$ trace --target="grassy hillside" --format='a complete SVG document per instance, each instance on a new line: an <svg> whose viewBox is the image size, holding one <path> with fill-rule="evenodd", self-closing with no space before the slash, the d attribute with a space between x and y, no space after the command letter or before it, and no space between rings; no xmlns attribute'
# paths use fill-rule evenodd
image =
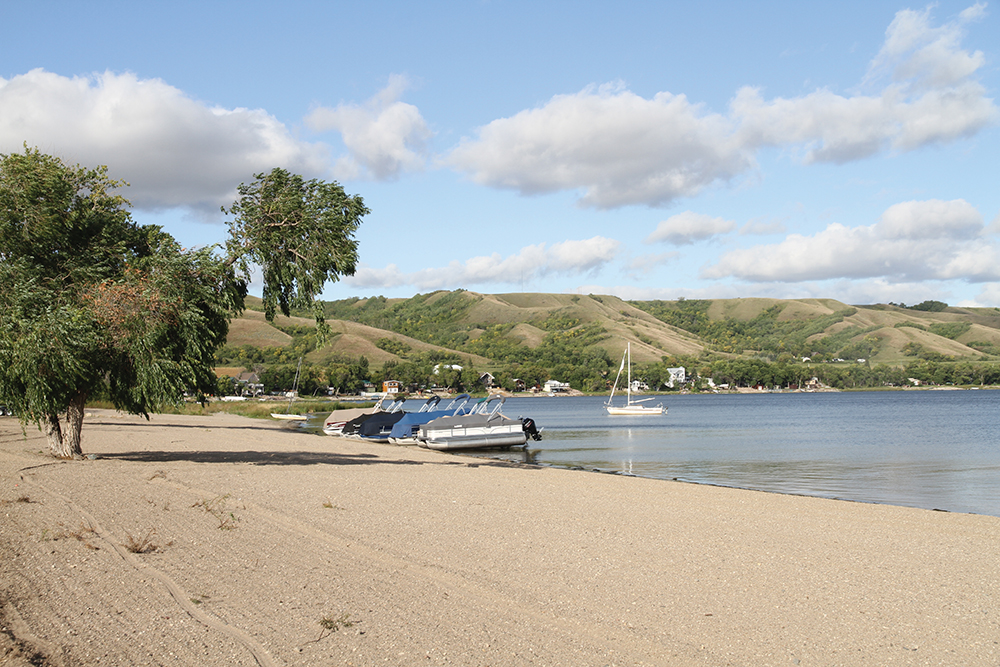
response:
<svg viewBox="0 0 1000 667"><path fill-rule="evenodd" d="M532 385L552 378L570 382L575 388L602 391L613 377L623 350L630 342L634 363L652 384L669 377L668 367L680 365L704 377L716 376L733 383L792 384L816 374L840 386L869 386L906 383L910 375L937 379L927 381L964 383L985 376L980 367L985 363L1000 371L1000 309L950 308L938 302L929 310L893 305L854 306L830 299L781 300L762 298L708 300L624 301L614 296L522 293L488 295L459 290L436 292L407 299L347 299L322 304L333 335L326 346L316 347L314 321L309 317L278 317L274 324L266 323L253 299L247 312L233 322L227 350L217 357L221 366L245 363L288 366L302 356L323 377L381 380L386 376L418 384L441 381L434 368L455 363L468 371L452 373L455 382L472 383L487 370L508 386L516 377Z"/></svg>
<svg viewBox="0 0 1000 667"><path fill-rule="evenodd" d="M633 302L635 306L666 322L697 335L707 349L730 354L753 353L774 356L808 357L817 359L864 358L887 364L901 364L918 357L944 357L961 360L995 359L1000 353L1000 310L947 308L939 312L920 311L892 305L852 306L833 300L785 300L754 298L741 299Z"/></svg>
<svg viewBox="0 0 1000 667"><path fill-rule="evenodd" d="M537 351L554 333L588 328L587 346L616 359L630 341L636 363L654 363L665 357L697 357L706 353L826 360L866 358L878 363L901 365L916 358L947 358L957 360L991 360L1000 357L1000 311L992 309L946 308L936 313L889 305L853 306L830 299L783 300L763 298L627 302L612 296L523 293L488 295L461 290L418 295L410 299L348 299L323 304L334 335L328 346L309 352L308 360L319 364L333 358L366 356L375 365L404 358L377 341L394 340L413 352L449 352L466 356L474 365L487 366L504 350L513 355L517 349ZM229 344L286 347L293 341L288 328L313 326L310 317L277 318L274 326L265 322L262 313L251 309L232 322Z"/></svg>

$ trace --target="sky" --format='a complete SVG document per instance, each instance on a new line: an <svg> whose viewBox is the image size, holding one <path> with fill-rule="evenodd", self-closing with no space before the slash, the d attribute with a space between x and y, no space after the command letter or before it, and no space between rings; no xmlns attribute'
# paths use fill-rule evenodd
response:
<svg viewBox="0 0 1000 667"><path fill-rule="evenodd" d="M539 292L617 295L626 299L729 298L833 298L849 304L943 302L953 305L1000 307L1000 4L942 1L930 5L876 0L825 2L516 2L500 0L437 2L79 2L7 0L0 5L0 153L20 152L25 143L73 164L108 165L111 176L126 180L136 222L161 225L187 247L224 243L228 231L220 207L234 203L237 185L275 167L342 185L371 209L358 231L360 262L355 273L327 286L322 298L397 297L460 288L482 293Z"/></svg>

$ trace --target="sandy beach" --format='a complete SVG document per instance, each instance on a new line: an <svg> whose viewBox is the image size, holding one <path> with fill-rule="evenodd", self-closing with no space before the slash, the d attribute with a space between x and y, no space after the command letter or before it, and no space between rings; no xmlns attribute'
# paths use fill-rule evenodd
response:
<svg viewBox="0 0 1000 667"><path fill-rule="evenodd" d="M227 415L207 417L154 416L151 421L98 410L85 420L83 448L93 459L63 462L50 459L41 433L0 417L0 665L494 665L865 665L1000 665L1000 518L816 499L515 464L299 433L282 424Z"/></svg>

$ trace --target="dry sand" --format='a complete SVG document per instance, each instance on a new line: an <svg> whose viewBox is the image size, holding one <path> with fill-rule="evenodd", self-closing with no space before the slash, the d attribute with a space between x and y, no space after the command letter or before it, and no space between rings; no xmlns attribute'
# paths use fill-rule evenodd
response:
<svg viewBox="0 0 1000 667"><path fill-rule="evenodd" d="M204 418L156 416L150 422L99 410L85 424L84 447L96 460L54 462L34 427L24 437L16 420L0 419L0 601L3 610L0 663L12 665L642 665L1000 665L1000 518L824 500L496 462L427 451L302 434L272 422L222 415Z"/></svg>

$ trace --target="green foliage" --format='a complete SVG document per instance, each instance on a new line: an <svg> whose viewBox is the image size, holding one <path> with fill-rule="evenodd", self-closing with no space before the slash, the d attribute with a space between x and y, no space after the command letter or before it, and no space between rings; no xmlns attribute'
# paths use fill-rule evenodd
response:
<svg viewBox="0 0 1000 667"><path fill-rule="evenodd" d="M321 339L330 332L324 323L323 308L314 301L327 281L337 281L341 275L353 275L358 258L354 235L364 215L369 213L360 196L349 196L339 184L305 179L276 167L268 174L256 174L254 182L238 186L239 199L228 209L221 210L235 218L230 224L230 238L226 245L229 258L239 266L244 277L249 277L251 264L260 266L263 276L263 305L267 321L273 321L278 309L289 316L291 308L308 309L316 318Z"/></svg>
<svg viewBox="0 0 1000 667"><path fill-rule="evenodd" d="M855 308L849 308L824 316L810 319L781 321L779 317L787 304L777 304L764 310L752 319L744 320L729 317L714 321L707 315L712 302L708 300L685 299L674 302L660 301L630 302L636 307L671 325L699 336L712 349L722 352L739 354L752 350L776 356L786 352L799 357L805 356L830 355L842 347L847 339L864 332L855 327L843 330L832 337L813 338L858 312Z"/></svg>
<svg viewBox="0 0 1000 667"><path fill-rule="evenodd" d="M967 322L942 322L931 324L928 328L930 332L943 337L951 339L956 339L968 332L971 328L971 323Z"/></svg>
<svg viewBox="0 0 1000 667"><path fill-rule="evenodd" d="M533 322L534 326L545 331L557 331L571 329L579 325L580 321L579 319L553 313L546 318L540 321Z"/></svg>
<svg viewBox="0 0 1000 667"><path fill-rule="evenodd" d="M23 154L0 155L0 396L21 418L44 426L54 455L79 456L83 408L88 397L103 396L120 410L146 415L191 393L200 398L221 389L212 368L227 337L230 317L243 309L249 265L258 263L264 271L265 311L273 318L276 308L310 304L325 281L354 270L357 245L352 236L366 210L358 197L347 197L336 184L309 181L278 169L239 190L240 198L233 206L228 258L216 257L214 247L187 251L157 226L139 226L132 221L127 200L113 192L125 183L108 179L106 168L69 167L60 160L26 147ZM316 329L295 338L300 356L315 346ZM66 412L67 428L63 430L59 415Z"/></svg>
<svg viewBox="0 0 1000 667"><path fill-rule="evenodd" d="M133 224L126 200L111 192L123 184L107 178L105 168L68 167L58 159L26 148L24 153L0 157L0 399L13 406L22 419L44 424L54 454L62 456L80 455L79 436L84 401L93 394L106 395L117 408L142 415L167 402L179 400L183 392L214 392L217 381L211 369L214 349L225 341L230 313L240 310L246 290L231 268L213 257L209 250L185 251L158 227ZM68 409L69 428L64 432L57 416Z"/></svg>
<svg viewBox="0 0 1000 667"><path fill-rule="evenodd" d="M356 298L322 303L323 313L326 318L347 320L398 333L429 343L458 350L469 338L469 331L473 326L463 323L468 310L482 298L460 290L453 292L436 292L390 303L385 297L374 297L362 301Z"/></svg>
<svg viewBox="0 0 1000 667"><path fill-rule="evenodd" d="M902 351L904 355L918 358L923 360L932 361L953 361L955 358L930 350L926 349L922 344L911 342L904 346Z"/></svg>
<svg viewBox="0 0 1000 667"><path fill-rule="evenodd" d="M411 346L403 342L388 338L380 338L375 342L376 347L397 356L404 357L412 350Z"/></svg>
<svg viewBox="0 0 1000 667"><path fill-rule="evenodd" d="M967 346L987 355L996 356L1000 356L1000 347L993 343L986 341L974 341L967 343Z"/></svg>
<svg viewBox="0 0 1000 667"><path fill-rule="evenodd" d="M524 360L527 352L525 347L507 336L514 325L508 324L499 324L488 327L478 336L468 341L462 350L489 358L498 362L510 362Z"/></svg>
<svg viewBox="0 0 1000 667"><path fill-rule="evenodd" d="M948 306L948 304L943 302L932 300L927 300L908 308L912 310L931 312L940 312L945 310Z"/></svg>

